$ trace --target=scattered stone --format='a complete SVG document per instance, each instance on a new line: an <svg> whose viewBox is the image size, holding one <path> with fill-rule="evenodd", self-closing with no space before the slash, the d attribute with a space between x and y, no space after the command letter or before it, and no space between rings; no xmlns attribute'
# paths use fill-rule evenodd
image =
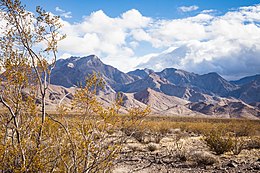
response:
<svg viewBox="0 0 260 173"><path fill-rule="evenodd" d="M238 167L238 163L234 161L230 161L227 165L229 167L233 167L234 168Z"/></svg>

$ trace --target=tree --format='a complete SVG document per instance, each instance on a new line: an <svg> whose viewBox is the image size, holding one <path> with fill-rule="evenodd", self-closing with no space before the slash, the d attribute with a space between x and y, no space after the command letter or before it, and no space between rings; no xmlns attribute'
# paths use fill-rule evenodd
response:
<svg viewBox="0 0 260 173"><path fill-rule="evenodd" d="M118 93L115 103L108 107L104 107L98 100L96 95L98 91L102 90L105 82L100 74L94 72L86 78L86 85L79 88L74 95L73 104L73 110L80 113L80 115L77 119L77 123L64 123L70 125L64 126L69 137L68 143L71 143L70 148L72 152L71 159L69 159L66 165L73 165L73 172L96 172L101 171L106 172L110 170L113 165L116 158L120 152L125 142L129 137L124 134L121 130L126 128L130 128L132 129L141 123L142 119L150 112L149 108L142 109L140 108L132 108L128 110L128 116L120 116L119 110L122 104L122 95ZM73 137L73 132L77 138Z"/></svg>
<svg viewBox="0 0 260 173"><path fill-rule="evenodd" d="M33 72L36 76L39 86L41 101L41 123L42 125L39 131L38 142L40 146L42 133L46 116L46 110L45 106L46 98L46 92L49 86L50 82L50 78L51 72L55 65L57 57L57 42L65 38L65 36L59 34L59 30L61 26L58 15L57 17L43 10L39 7L36 8L36 15L30 12L26 11L25 7L21 4L20 0L1 0L0 5L2 12L2 18L6 23L6 30L3 37L1 38L1 42L2 48L10 49L18 55L17 58L26 59L28 64L32 67ZM13 58L11 55L7 55L4 51L2 58L7 59ZM48 60L52 62L49 65ZM52 57L52 60L49 58Z"/></svg>
<svg viewBox="0 0 260 173"><path fill-rule="evenodd" d="M119 113L121 101L120 97L113 106L105 108L99 101L96 96L97 91L102 88L104 82L101 76L94 73L86 78L86 85L79 88L74 95L73 106L73 111L79 111L80 115L74 118L60 114L56 117L52 115L46 115L45 104L46 95L50 82L50 77L52 70L55 66L57 55L57 43L65 37L59 34L60 25L59 18L43 10L39 7L36 8L36 15L30 12L26 11L19 0L0 0L1 18L6 22L5 32L0 33L0 57L1 67L4 72L1 75L0 101L5 108L4 112L0 112L0 172L89 172L108 171L113 164L115 158L119 153L125 139L123 134L117 134L124 128L132 128L136 125L140 124L141 118L145 116L149 113L149 109L133 108L129 110L129 116L121 117ZM37 90L40 90L41 110L37 110L36 100L38 96ZM48 63L51 58L52 62Z"/></svg>
<svg viewBox="0 0 260 173"><path fill-rule="evenodd" d="M34 164L38 164L34 161L41 157L41 151L49 147L41 146L42 143L43 129L46 117L45 102L46 92L49 86L51 72L55 65L56 60L57 46L58 41L65 37L59 34L60 25L58 17L46 12L37 6L36 15L30 12L26 11L24 7L19 0L0 0L1 20L5 22L6 26L0 29L4 29L0 34L0 59L1 71L5 71L1 75L1 85L0 100L6 111L1 112L0 119L1 142L0 147L0 169L8 172L37 170L39 167ZM39 112L35 103L36 97L39 97L37 90L40 90L41 108L41 120L36 116ZM52 59L52 64L47 62Z"/></svg>

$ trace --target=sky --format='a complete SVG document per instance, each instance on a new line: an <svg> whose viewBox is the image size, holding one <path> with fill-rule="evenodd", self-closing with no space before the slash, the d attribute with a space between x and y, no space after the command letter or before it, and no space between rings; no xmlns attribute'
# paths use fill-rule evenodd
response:
<svg viewBox="0 0 260 173"><path fill-rule="evenodd" d="M102 61L115 67L125 72L139 68L150 68L156 71L159 71L165 68L177 68L201 74L212 72L216 72L228 79L237 79L244 76L260 73L260 2L255 0L222 0L216 1L194 0L100 0L32 0L22 0L22 3L26 4L26 9L33 12L37 4L54 14L61 16L61 22L63 25L61 32L67 35L66 39L59 43L59 58L67 58L71 56L86 56L92 54L97 55Z"/></svg>

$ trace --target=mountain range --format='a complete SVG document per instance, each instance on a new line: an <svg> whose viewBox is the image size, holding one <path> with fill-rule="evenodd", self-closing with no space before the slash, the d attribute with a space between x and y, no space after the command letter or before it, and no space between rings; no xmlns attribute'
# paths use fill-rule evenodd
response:
<svg viewBox="0 0 260 173"><path fill-rule="evenodd" d="M60 59L56 61L56 66L53 70L51 77L51 84L60 86L71 89L76 87L85 83L86 76L94 71L100 73L106 82L105 91L99 93L100 100L106 104L112 103L117 92L123 93L125 108L135 106L143 107L150 104L151 109L154 114L165 115L200 116L204 116L244 118L251 118L256 119L260 118L260 75L250 76L234 81L230 81L226 80L218 74L214 72L201 75L174 68L167 68L157 73L151 69L139 69L125 73L109 65L104 64L98 57L94 55L84 57L71 57L67 59Z"/></svg>

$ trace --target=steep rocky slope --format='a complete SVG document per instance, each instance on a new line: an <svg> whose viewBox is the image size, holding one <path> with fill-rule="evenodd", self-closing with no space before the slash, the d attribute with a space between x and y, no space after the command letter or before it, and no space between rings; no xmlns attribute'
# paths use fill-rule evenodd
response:
<svg viewBox="0 0 260 173"><path fill-rule="evenodd" d="M98 57L94 55L89 55L91 56L83 57L71 57L67 59L61 59L57 61L56 66L53 71L51 77L51 83L57 85L61 85L66 87L77 86L80 82L84 84L85 79L87 75L92 73L93 71L98 72L99 72L110 86L115 90L119 87L126 84L133 82L135 79L128 75L111 66L104 64Z"/></svg>
<svg viewBox="0 0 260 173"><path fill-rule="evenodd" d="M71 57L67 59L58 60L51 77L51 82L54 88L50 91L48 105L56 105L63 97L65 102L69 103L76 89L71 86L76 86L81 82L84 86L85 77L94 71L99 72L106 82L105 90L99 92L98 97L105 107L112 104L116 97L116 92L122 92L123 96L123 111L130 107L145 107L149 104L154 114L171 115L192 115L226 117L237 118L255 118L259 117L260 87L260 76L258 75L247 77L240 80L229 82L216 73L210 73L201 75L178 69L170 68L165 69L160 72L155 72L150 69L139 69L126 73L122 72L111 66L104 64L99 58L94 55L84 57ZM66 95L69 90L72 94ZM54 85L61 85L62 87Z"/></svg>

